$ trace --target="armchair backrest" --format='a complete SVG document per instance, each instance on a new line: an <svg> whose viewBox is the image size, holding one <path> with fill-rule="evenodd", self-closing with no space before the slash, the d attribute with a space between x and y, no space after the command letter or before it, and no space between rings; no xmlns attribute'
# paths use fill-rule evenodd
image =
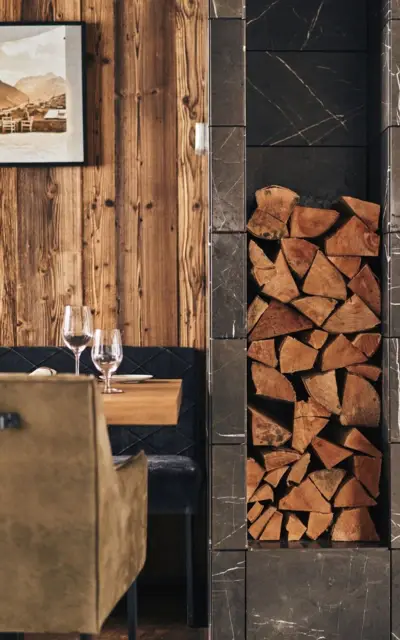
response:
<svg viewBox="0 0 400 640"><path fill-rule="evenodd" d="M0 631L55 632L98 630L100 624L99 603L99 574L102 570L99 513L102 509L102 495L109 495L115 472L106 428L93 378L63 375L52 378L41 378L18 374L0 376L0 412L14 412L20 415L21 427L0 430Z"/></svg>

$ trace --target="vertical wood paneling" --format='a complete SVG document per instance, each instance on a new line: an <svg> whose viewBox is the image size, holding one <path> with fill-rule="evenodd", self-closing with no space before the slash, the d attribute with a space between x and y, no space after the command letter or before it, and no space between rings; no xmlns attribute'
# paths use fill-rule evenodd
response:
<svg viewBox="0 0 400 640"><path fill-rule="evenodd" d="M200 0L177 0L176 23L176 61L178 124L178 196L179 218L179 313L180 345L203 348L205 343L206 309L206 228L207 206L207 172L208 164L205 156L195 156L195 122L206 122L206 27L205 4Z"/></svg>
<svg viewBox="0 0 400 640"><path fill-rule="evenodd" d="M87 24L87 48L88 56L87 79L87 133L89 166L83 169L83 206L84 214L83 283L85 304L91 307L95 314L95 326L99 328L113 328L117 326L117 287L115 189L115 149L114 56L114 0L82 0L82 18Z"/></svg>
<svg viewBox="0 0 400 640"><path fill-rule="evenodd" d="M18 170L18 184L17 188L19 261L17 296L17 345L34 345L61 344L61 325L64 305L71 301L78 303L82 301L82 224L81 169L71 167L49 168L22 168ZM81 20L80 0L22 0L22 19L27 20Z"/></svg>
<svg viewBox="0 0 400 640"><path fill-rule="evenodd" d="M17 244L17 202L16 198L17 176L17 170L13 168L0 168L0 345L11 346L16 344L17 319L16 300L17 266L18 251ZM0 21L16 21L21 19L21 0L3 0L0 6Z"/></svg>
<svg viewBox="0 0 400 640"><path fill-rule="evenodd" d="M122 45L118 91L120 100L118 153L120 160L120 177L118 199L118 212L122 253L120 271L121 305L120 319L126 343L149 345L178 345L178 307L177 248L176 109L175 97L176 91L174 36L175 28L175 11L174 0L150 0L144 3L137 0L131 5L125 2L121 7L119 17L120 32L118 38Z"/></svg>

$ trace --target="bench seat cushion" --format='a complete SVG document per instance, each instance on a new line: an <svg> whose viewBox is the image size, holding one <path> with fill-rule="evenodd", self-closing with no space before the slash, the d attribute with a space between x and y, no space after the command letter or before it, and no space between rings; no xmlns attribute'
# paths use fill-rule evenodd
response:
<svg viewBox="0 0 400 640"><path fill-rule="evenodd" d="M199 465L192 458L176 455L149 455L148 459L149 479L149 512L153 514L173 514L189 512L193 513L197 511L202 477Z"/></svg>

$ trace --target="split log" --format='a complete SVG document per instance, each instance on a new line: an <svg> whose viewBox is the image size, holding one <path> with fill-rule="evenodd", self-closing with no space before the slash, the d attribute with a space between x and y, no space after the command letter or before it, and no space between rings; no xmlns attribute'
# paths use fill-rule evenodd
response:
<svg viewBox="0 0 400 640"><path fill-rule="evenodd" d="M293 448L301 453L303 453L316 435L321 432L328 423L328 419L319 417L301 417L294 420L292 446Z"/></svg>
<svg viewBox="0 0 400 640"><path fill-rule="evenodd" d="M264 210L257 208L251 217L247 225L247 229L253 236L264 239L271 240L277 240L289 236L287 225L271 215Z"/></svg>
<svg viewBox="0 0 400 640"><path fill-rule="evenodd" d="M372 271L369 265L365 264L356 276L348 283L348 287L363 300L370 309L378 316L380 316L381 310L381 294L380 285L378 280Z"/></svg>
<svg viewBox="0 0 400 640"><path fill-rule="evenodd" d="M326 514L314 512L311 512L309 516L308 525L306 535L312 540L316 540L328 529L331 524L333 520L333 513Z"/></svg>
<svg viewBox="0 0 400 640"><path fill-rule="evenodd" d="M343 334L339 334L323 351L321 357L321 371L343 368L349 365L364 363L367 359L363 352L355 347Z"/></svg>
<svg viewBox="0 0 400 640"><path fill-rule="evenodd" d="M317 296L310 296L297 299L292 301L293 306L304 315L312 320L316 325L321 326L333 311L336 306L337 302L332 298Z"/></svg>
<svg viewBox="0 0 400 640"><path fill-rule="evenodd" d="M348 509L344 509L340 514L332 530L331 537L333 541L353 542L357 541L364 542L375 542L379 541L379 537L376 531L375 526L370 516L368 508L364 508Z"/></svg>
<svg viewBox="0 0 400 640"><path fill-rule="evenodd" d="M247 514L247 518L250 523L253 523L261 514L264 508L263 505L258 502L255 502L250 509Z"/></svg>
<svg viewBox="0 0 400 640"><path fill-rule="evenodd" d="M272 470L272 471L266 473L264 477L264 480L268 483L275 488L277 487L285 474L289 467L287 464L286 466Z"/></svg>
<svg viewBox="0 0 400 640"><path fill-rule="evenodd" d="M377 449L359 430L355 428L349 429L343 429L340 433L340 444L345 447L366 454L366 455L379 458L382 457L382 452Z"/></svg>
<svg viewBox="0 0 400 640"><path fill-rule="evenodd" d="M353 345L360 349L368 358L372 357L377 351L381 343L382 336L378 333L364 333L357 335L353 341Z"/></svg>
<svg viewBox="0 0 400 640"><path fill-rule="evenodd" d="M361 261L361 257L341 256L328 256L328 258L332 263L338 270L349 278L353 278L360 269Z"/></svg>
<svg viewBox="0 0 400 640"><path fill-rule="evenodd" d="M337 490L346 473L343 469L323 469L310 473L309 477L316 487L329 502Z"/></svg>
<svg viewBox="0 0 400 640"><path fill-rule="evenodd" d="M352 455L352 453L344 448L319 437L315 437L311 444L312 447L324 466L329 470L331 469L344 460Z"/></svg>
<svg viewBox="0 0 400 640"><path fill-rule="evenodd" d="M272 186L268 186L256 191L256 198L257 206L261 209L282 222L286 223L291 215L300 198L298 194L284 187L274 185Z"/></svg>
<svg viewBox="0 0 400 640"><path fill-rule="evenodd" d="M251 414L252 439L255 446L266 446L279 447L286 443L291 437L291 432L283 427L280 423L270 416L262 413L253 407L248 407Z"/></svg>
<svg viewBox="0 0 400 640"><path fill-rule="evenodd" d="M250 335L250 340L261 340L294 333L312 328L313 326L312 322L300 314L294 309L273 299L265 311L264 311Z"/></svg>
<svg viewBox="0 0 400 640"><path fill-rule="evenodd" d="M254 269L261 270L274 271L275 267L274 263L269 259L261 248L252 239L249 244L248 252L249 258L252 264Z"/></svg>
<svg viewBox="0 0 400 640"><path fill-rule="evenodd" d="M323 330L315 329L316 330L307 331L300 335L300 338L307 344L311 346L316 349L320 349L325 343L327 339L329 334Z"/></svg>
<svg viewBox="0 0 400 640"><path fill-rule="evenodd" d="M303 522L294 514L289 514L286 523L285 527L288 534L288 541L296 541L300 540L308 528L303 524Z"/></svg>
<svg viewBox="0 0 400 640"><path fill-rule="evenodd" d="M339 212L332 210L295 206L291 219L290 232L291 237L298 238L313 238L321 235L327 232L336 222L339 216Z"/></svg>
<svg viewBox="0 0 400 640"><path fill-rule="evenodd" d="M246 477L247 479L247 501L249 500L256 490L260 483L264 474L264 469L252 458L248 458L247 461Z"/></svg>
<svg viewBox="0 0 400 640"><path fill-rule="evenodd" d="M296 395L293 387L289 380L281 373L275 369L263 365L259 363L253 362L251 367L252 377L255 387L257 395L261 395L272 399L285 401L288 402L296 402Z"/></svg>
<svg viewBox="0 0 400 640"><path fill-rule="evenodd" d="M264 460L265 467L267 471L271 471L275 469L279 469L283 467L291 464L299 460L301 456L298 452L291 449L280 448L274 451L268 450L262 453Z"/></svg>
<svg viewBox="0 0 400 640"><path fill-rule="evenodd" d="M340 201L344 206L347 212L353 214L362 220L362 222L373 231L377 231L379 227L380 210L380 206L374 203L365 201L356 198L345 196L341 196Z"/></svg>
<svg viewBox="0 0 400 640"><path fill-rule="evenodd" d="M380 491L380 482L382 461L381 457L372 458L367 456L363 456L355 455L353 459L353 468L355 477L359 480L374 498L378 498Z"/></svg>
<svg viewBox="0 0 400 640"><path fill-rule="evenodd" d="M312 374L301 377L308 393L317 403L328 409L331 413L340 414L341 410L338 394L337 384L335 370L320 374Z"/></svg>
<svg viewBox="0 0 400 640"><path fill-rule="evenodd" d="M305 477L311 458L310 453L305 453L298 461L294 463L289 474L287 478L287 483L290 487L290 485L299 485Z"/></svg>
<svg viewBox="0 0 400 640"><path fill-rule="evenodd" d="M300 485L292 488L287 495L282 498L279 502L279 509L295 511L304 511L308 512L315 511L323 513L331 513L331 506L329 502L325 500L321 494L310 480L307 477Z"/></svg>
<svg viewBox="0 0 400 640"><path fill-rule="evenodd" d="M260 297L256 296L248 307L247 320L248 334L253 329L263 314L268 308L268 303Z"/></svg>
<svg viewBox="0 0 400 640"><path fill-rule="evenodd" d="M276 368L278 363L276 355L275 347L275 343L273 339L268 340L254 341L250 344L248 351L248 357L261 363L271 367Z"/></svg>
<svg viewBox="0 0 400 640"><path fill-rule="evenodd" d="M357 364L359 365L348 366L347 369L349 372L360 376L376 382L379 378L382 372L380 368L376 366L367 364Z"/></svg>
<svg viewBox="0 0 400 640"><path fill-rule="evenodd" d="M296 238L285 238L280 242L288 264L293 271L301 278L305 276L313 261L318 248L317 246L305 240Z"/></svg>
<svg viewBox="0 0 400 640"><path fill-rule="evenodd" d="M258 539L268 522L276 511L276 507L270 506L262 513L254 523L250 526L248 531L253 539Z"/></svg>
<svg viewBox="0 0 400 640"><path fill-rule="evenodd" d="M248 502L256 502L273 501L274 497L273 489L269 484L265 483L258 488Z"/></svg>
<svg viewBox="0 0 400 640"><path fill-rule="evenodd" d="M356 478L352 477L343 484L339 490L334 500L334 506L337 507L350 508L374 506L378 503L373 498L369 496L360 482ZM374 460L371 457L370 460Z"/></svg>
<svg viewBox="0 0 400 640"><path fill-rule="evenodd" d="M355 294L350 298L344 304L331 315L323 326L325 330L331 333L354 333L371 329L380 323L379 319L359 297Z"/></svg>
<svg viewBox="0 0 400 640"><path fill-rule="evenodd" d="M347 296L346 284L342 275L327 258L321 251L318 251L304 282L303 287L303 293L341 300L346 300Z"/></svg>
<svg viewBox="0 0 400 640"><path fill-rule="evenodd" d="M290 336L286 336L281 345L279 357L280 363L280 369L282 373L290 373L312 369L318 354L318 351L309 346L306 345Z"/></svg>
<svg viewBox="0 0 400 640"><path fill-rule="evenodd" d="M325 417L329 418L331 416L331 412L324 407L313 399L314 398L309 398L308 401L300 401L295 403L295 408L294 419L301 418Z"/></svg>
<svg viewBox="0 0 400 640"><path fill-rule="evenodd" d="M348 373L346 379L344 389L342 412L340 419L341 424L348 426L378 427L380 422L381 405L380 398L377 392L370 382L361 377Z"/></svg>
<svg viewBox="0 0 400 640"><path fill-rule="evenodd" d="M275 511L270 519L267 524L259 538L260 541L279 541L281 536L281 532L283 516L279 511Z"/></svg>
<svg viewBox="0 0 400 640"><path fill-rule="evenodd" d="M283 252L280 251L274 265L275 269L253 269L252 274L255 278L259 286L262 287L262 293L285 303L288 303L299 295L299 291L295 282L287 265Z"/></svg>
<svg viewBox="0 0 400 640"><path fill-rule="evenodd" d="M367 256L371 257L379 255L380 237L372 231L357 217L353 217L341 227L332 235L325 240L325 251L327 255L334 256Z"/></svg>

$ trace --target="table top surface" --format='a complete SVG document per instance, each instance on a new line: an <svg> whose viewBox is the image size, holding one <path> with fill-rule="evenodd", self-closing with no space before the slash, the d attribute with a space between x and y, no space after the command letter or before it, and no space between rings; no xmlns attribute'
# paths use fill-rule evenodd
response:
<svg viewBox="0 0 400 640"><path fill-rule="evenodd" d="M154 379L136 384L127 384L119 383L113 378L112 387L121 389L123 393L107 395L102 395L106 420L109 425L135 425L152 426L156 425L173 426L178 423L182 394L182 380L161 379Z"/></svg>

